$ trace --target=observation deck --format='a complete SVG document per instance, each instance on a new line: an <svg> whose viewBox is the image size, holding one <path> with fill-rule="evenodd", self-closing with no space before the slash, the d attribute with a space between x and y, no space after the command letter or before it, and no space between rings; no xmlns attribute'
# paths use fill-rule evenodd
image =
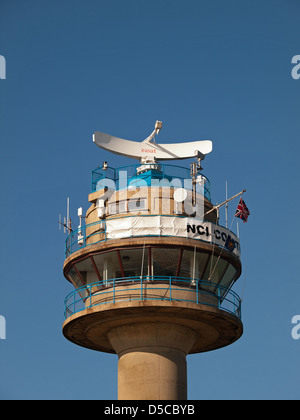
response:
<svg viewBox="0 0 300 420"><path fill-rule="evenodd" d="M151 277L133 277L110 279L106 286L101 282L92 283L71 292L65 299L65 313L64 334L68 339L81 346L110 353L115 353L115 349L108 337L111 329L120 324L126 328L133 324L136 332L141 324L145 329L154 323L165 325L175 324L179 327L192 328L196 334L193 344L188 353L195 353L207 351L226 346L237 340L242 333L241 312L241 300L237 294L219 285L198 280L176 277L155 276Z"/></svg>
<svg viewBox="0 0 300 420"><path fill-rule="evenodd" d="M138 276L134 277L127 277L92 283L86 285L71 292L65 299L65 319L70 316L85 309L89 309L101 305L105 305L111 303L124 302L145 301L190 302L198 304L207 305L221 309L236 316L241 320L241 301L239 297L235 292L231 291L220 285L195 279L191 279L183 277L161 276Z"/></svg>

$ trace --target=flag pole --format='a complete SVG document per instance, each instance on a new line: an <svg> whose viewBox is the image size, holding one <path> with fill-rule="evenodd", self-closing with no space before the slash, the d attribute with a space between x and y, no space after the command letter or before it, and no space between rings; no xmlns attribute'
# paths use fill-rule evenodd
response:
<svg viewBox="0 0 300 420"><path fill-rule="evenodd" d="M246 193L246 189L243 190L232 197L228 199L227 199L223 202L222 203L217 205L218 206L212 206L214 207L203 215L205 216L211 212L215 210L220 208L222 206L238 196L244 193L245 191Z"/></svg>

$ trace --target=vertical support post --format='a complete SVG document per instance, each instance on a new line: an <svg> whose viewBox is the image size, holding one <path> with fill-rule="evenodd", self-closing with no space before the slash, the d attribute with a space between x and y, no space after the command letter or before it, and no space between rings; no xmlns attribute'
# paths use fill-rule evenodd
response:
<svg viewBox="0 0 300 420"><path fill-rule="evenodd" d="M97 266L96 265L95 261L94 260L93 256L90 255L90 258L94 269L96 274L99 281L100 282L102 282L102 279Z"/></svg>
<svg viewBox="0 0 300 420"><path fill-rule="evenodd" d="M118 260L121 272L122 277L124 278L125 276L122 262L120 254L120 252L118 249L117 252Z"/></svg>
<svg viewBox="0 0 300 420"><path fill-rule="evenodd" d="M176 273L176 277L178 277L179 276L181 264L183 252L183 248L181 248L180 251L179 259L178 261Z"/></svg>
<svg viewBox="0 0 300 420"><path fill-rule="evenodd" d="M144 241L142 256L141 272L141 279L143 275L144 264L144 260L145 248L145 243Z"/></svg>
<svg viewBox="0 0 300 420"><path fill-rule="evenodd" d="M151 280L152 272L152 264L151 251L151 247L149 247L148 250L148 260L149 268L148 272L149 270L149 276Z"/></svg>
<svg viewBox="0 0 300 420"><path fill-rule="evenodd" d="M234 310L234 314L236 312L236 308L239 306L236 306L236 297L234 293L233 296L234 300L233 298L234 302L233 301Z"/></svg>
<svg viewBox="0 0 300 420"><path fill-rule="evenodd" d="M92 285L90 284L88 285L88 289L90 296L90 309L92 307L92 303L91 299L92 295Z"/></svg>
<svg viewBox="0 0 300 420"><path fill-rule="evenodd" d="M169 279L169 283L170 297L169 301L170 300L171 302L172 298L172 292L171 294L172 288L172 280L171 282L172 278L170 275Z"/></svg>
<svg viewBox="0 0 300 420"><path fill-rule="evenodd" d="M143 278L141 275L141 301L143 301Z"/></svg>
<svg viewBox="0 0 300 420"><path fill-rule="evenodd" d="M194 246L194 250L193 261L193 270L192 283L194 286L195 278L195 273L196 257L196 246Z"/></svg>

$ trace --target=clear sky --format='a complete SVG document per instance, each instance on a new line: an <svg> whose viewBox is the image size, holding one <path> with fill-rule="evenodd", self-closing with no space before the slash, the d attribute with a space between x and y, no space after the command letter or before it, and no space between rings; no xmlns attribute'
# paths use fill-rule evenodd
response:
<svg viewBox="0 0 300 420"><path fill-rule="evenodd" d="M300 341L292 338L292 317L300 313L299 243L299 178L300 80L292 77L292 57L300 54L300 3L296 0L233 1L205 0L58 0L0 0L0 54L6 58L6 79L0 79L1 270L0 314L6 318L6 339L0 340L0 399L117 399L117 356L85 349L68 342L62 335L64 298L73 288L62 275L65 235L58 231L58 214L66 215L66 197L70 196L71 216L77 223L77 207L87 209L91 171L106 159L112 167L136 162L98 149L92 142L92 135L96 130L132 140L142 140L152 132L156 120L164 121L158 142L177 142L212 139L214 151L203 161L204 173L211 180L213 203L224 201L226 179L229 196L247 188L243 197L251 213L247 224L239 223L242 252L243 274L234 288L243 298L242 314L244 333L241 339L231 346L208 353L188 356L188 399L300 399ZM229 214L232 219L237 201L229 205Z"/></svg>

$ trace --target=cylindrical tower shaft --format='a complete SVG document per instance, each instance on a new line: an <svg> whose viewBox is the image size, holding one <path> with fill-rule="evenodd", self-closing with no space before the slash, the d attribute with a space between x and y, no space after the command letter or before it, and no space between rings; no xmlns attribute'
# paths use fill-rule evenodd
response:
<svg viewBox="0 0 300 420"><path fill-rule="evenodd" d="M142 347L123 354L119 357L118 368L118 400L187 400L187 378L186 357L185 353L181 352L180 350L162 347Z"/></svg>
<svg viewBox="0 0 300 420"><path fill-rule="evenodd" d="M118 368L118 399L123 400L183 400L187 399L187 378L186 355L190 350L196 338L196 333L191 328L169 323L145 323L133 324L115 328L109 332L108 337L119 357Z"/></svg>

